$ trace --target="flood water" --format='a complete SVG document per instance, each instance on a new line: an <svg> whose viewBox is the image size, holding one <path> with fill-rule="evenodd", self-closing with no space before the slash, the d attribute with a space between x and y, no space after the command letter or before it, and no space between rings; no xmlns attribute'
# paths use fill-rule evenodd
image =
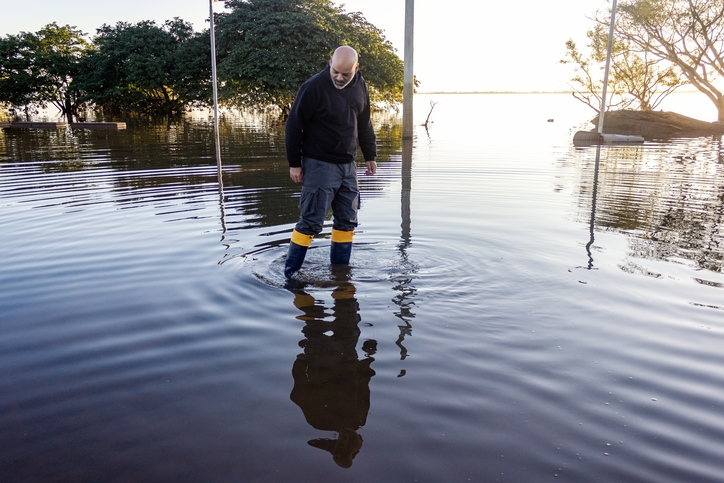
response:
<svg viewBox="0 0 724 483"><path fill-rule="evenodd" d="M420 95L415 100L415 138L409 147L401 142L401 118L378 113L379 172L366 178L360 163L361 205L350 270L332 271L328 265L330 224L314 242L298 280L286 285L281 269L296 216L299 190L288 178L281 123L253 115L226 115L221 124L223 187L219 183L210 119L197 115L168 123L129 122L127 131L0 130L0 481L348 482L535 481L716 482L724 476L724 164L720 139L700 138L631 146L573 147L572 136L593 114L567 95ZM437 102L425 130L431 100Z"/></svg>

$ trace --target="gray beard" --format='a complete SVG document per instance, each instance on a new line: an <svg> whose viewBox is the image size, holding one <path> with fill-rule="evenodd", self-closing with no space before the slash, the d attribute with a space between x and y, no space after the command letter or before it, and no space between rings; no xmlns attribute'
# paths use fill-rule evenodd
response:
<svg viewBox="0 0 724 483"><path fill-rule="evenodd" d="M345 85L340 86L336 83L334 79L330 77L335 87L335 88L339 90L343 89L348 85L350 84L354 77L344 84Z"/></svg>

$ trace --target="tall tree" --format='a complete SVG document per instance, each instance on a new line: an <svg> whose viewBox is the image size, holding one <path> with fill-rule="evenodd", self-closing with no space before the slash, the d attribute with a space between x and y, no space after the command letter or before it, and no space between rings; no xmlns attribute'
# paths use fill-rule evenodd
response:
<svg viewBox="0 0 724 483"><path fill-rule="evenodd" d="M71 85L79 73L81 59L89 47L89 43L84 37L84 33L71 26L59 26L52 22L36 33L23 32L15 36L9 35L0 41L0 100L7 102L16 109L26 110L32 107L45 107L49 104L56 106L62 114L71 120L77 113L80 103Z"/></svg>
<svg viewBox="0 0 724 483"><path fill-rule="evenodd" d="M340 32L343 36L338 43L348 44L356 48L360 56L360 64L365 78L369 85L371 101L391 107L402 100L403 78L403 63L396 54L393 46L384 36L384 32L370 23L358 11L342 16L343 25Z"/></svg>
<svg viewBox="0 0 724 483"><path fill-rule="evenodd" d="M97 32L94 42L96 49L84 58L83 74L78 81L78 87L83 91L86 98L104 111L113 112L131 111L168 114L182 111L190 103L201 101L208 72L208 60L204 58L206 67L202 69L197 62L191 59L192 54L208 55L208 50L204 50L190 24L177 18L166 22L160 27L152 21L143 21L133 25L121 21L114 26L103 25Z"/></svg>
<svg viewBox="0 0 724 483"><path fill-rule="evenodd" d="M724 93L721 87L721 81L724 76L724 0L625 0L619 4L616 25L616 36L628 42L640 51L649 53L659 59L669 62L677 67L683 77L711 100L718 110L718 121L724 121ZM598 19L602 24L605 19Z"/></svg>
<svg viewBox="0 0 724 483"><path fill-rule="evenodd" d="M357 49L360 55L360 63L371 90L371 96L375 101L391 103L401 100L402 84L402 61L396 56L390 43L386 41L381 31L369 24L360 13L348 14L328 0L230 0L224 5L231 11L218 15L217 28L220 88L220 95L225 102L241 107L265 108L275 106L287 113L300 85L309 77L323 68L335 47L342 44L348 44Z"/></svg>
<svg viewBox="0 0 724 483"><path fill-rule="evenodd" d="M34 78L31 72L31 62L30 53L21 36L8 35L0 41L0 101L9 106L11 110L23 110L27 112L39 98Z"/></svg>
<svg viewBox="0 0 724 483"><path fill-rule="evenodd" d="M611 67L609 75L607 90L609 97L606 104L609 108L623 109L633 107L643 111L653 111L663 100L668 95L682 84L672 65L663 65L661 60L647 52L639 52L631 46L629 41L614 38L611 55ZM560 63L572 65L575 71L573 79L574 97L598 112L600 108L608 46L609 24L597 23L587 34L589 41L588 54L584 55L572 40L566 41L566 56Z"/></svg>

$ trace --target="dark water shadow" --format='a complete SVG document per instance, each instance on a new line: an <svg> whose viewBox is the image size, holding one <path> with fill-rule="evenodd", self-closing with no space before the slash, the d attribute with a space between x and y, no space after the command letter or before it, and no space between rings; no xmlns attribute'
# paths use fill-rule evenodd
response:
<svg viewBox="0 0 724 483"><path fill-rule="evenodd" d="M364 357L360 358L357 348L361 333L359 326L361 319L355 285L348 281L350 271L343 267L335 270L334 275L340 284L331 292L333 303L331 310L309 293L302 282L293 281L287 287L294 296L294 306L303 313L295 318L305 323L302 332L305 337L298 343L303 352L297 355L292 367L294 383L290 398L301 410L308 424L317 430L337 433L329 437L309 439L308 445L329 452L337 465L343 468L349 468L362 447L363 439L358 430L365 425L370 408L370 380L376 373L371 367L377 348L377 341L369 339L361 343Z"/></svg>

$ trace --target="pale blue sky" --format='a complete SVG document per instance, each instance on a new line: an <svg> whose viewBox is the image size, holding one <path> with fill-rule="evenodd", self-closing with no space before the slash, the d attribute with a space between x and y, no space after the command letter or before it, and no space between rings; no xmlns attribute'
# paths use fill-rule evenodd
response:
<svg viewBox="0 0 724 483"><path fill-rule="evenodd" d="M566 39L572 38L583 44L586 32L593 24L586 18L599 9L609 9L611 0L503 0L495 2L473 2L469 0L415 0L415 73L422 83L420 91L497 91L566 90L570 74L556 62L564 56ZM27 2L2 0L2 15L0 19L0 35L16 34L22 31L35 31L54 21L61 25L70 24L92 35L103 23L112 24L121 21L134 23L143 20L154 20L159 23L177 16L192 23L197 31L206 28L209 8L209 0L125 0L121 2L100 2L96 0L35 0ZM404 46L404 20L405 0L349 0L341 3L348 12L359 11L372 23L383 30L402 58ZM215 11L223 11L223 4L214 4Z"/></svg>

